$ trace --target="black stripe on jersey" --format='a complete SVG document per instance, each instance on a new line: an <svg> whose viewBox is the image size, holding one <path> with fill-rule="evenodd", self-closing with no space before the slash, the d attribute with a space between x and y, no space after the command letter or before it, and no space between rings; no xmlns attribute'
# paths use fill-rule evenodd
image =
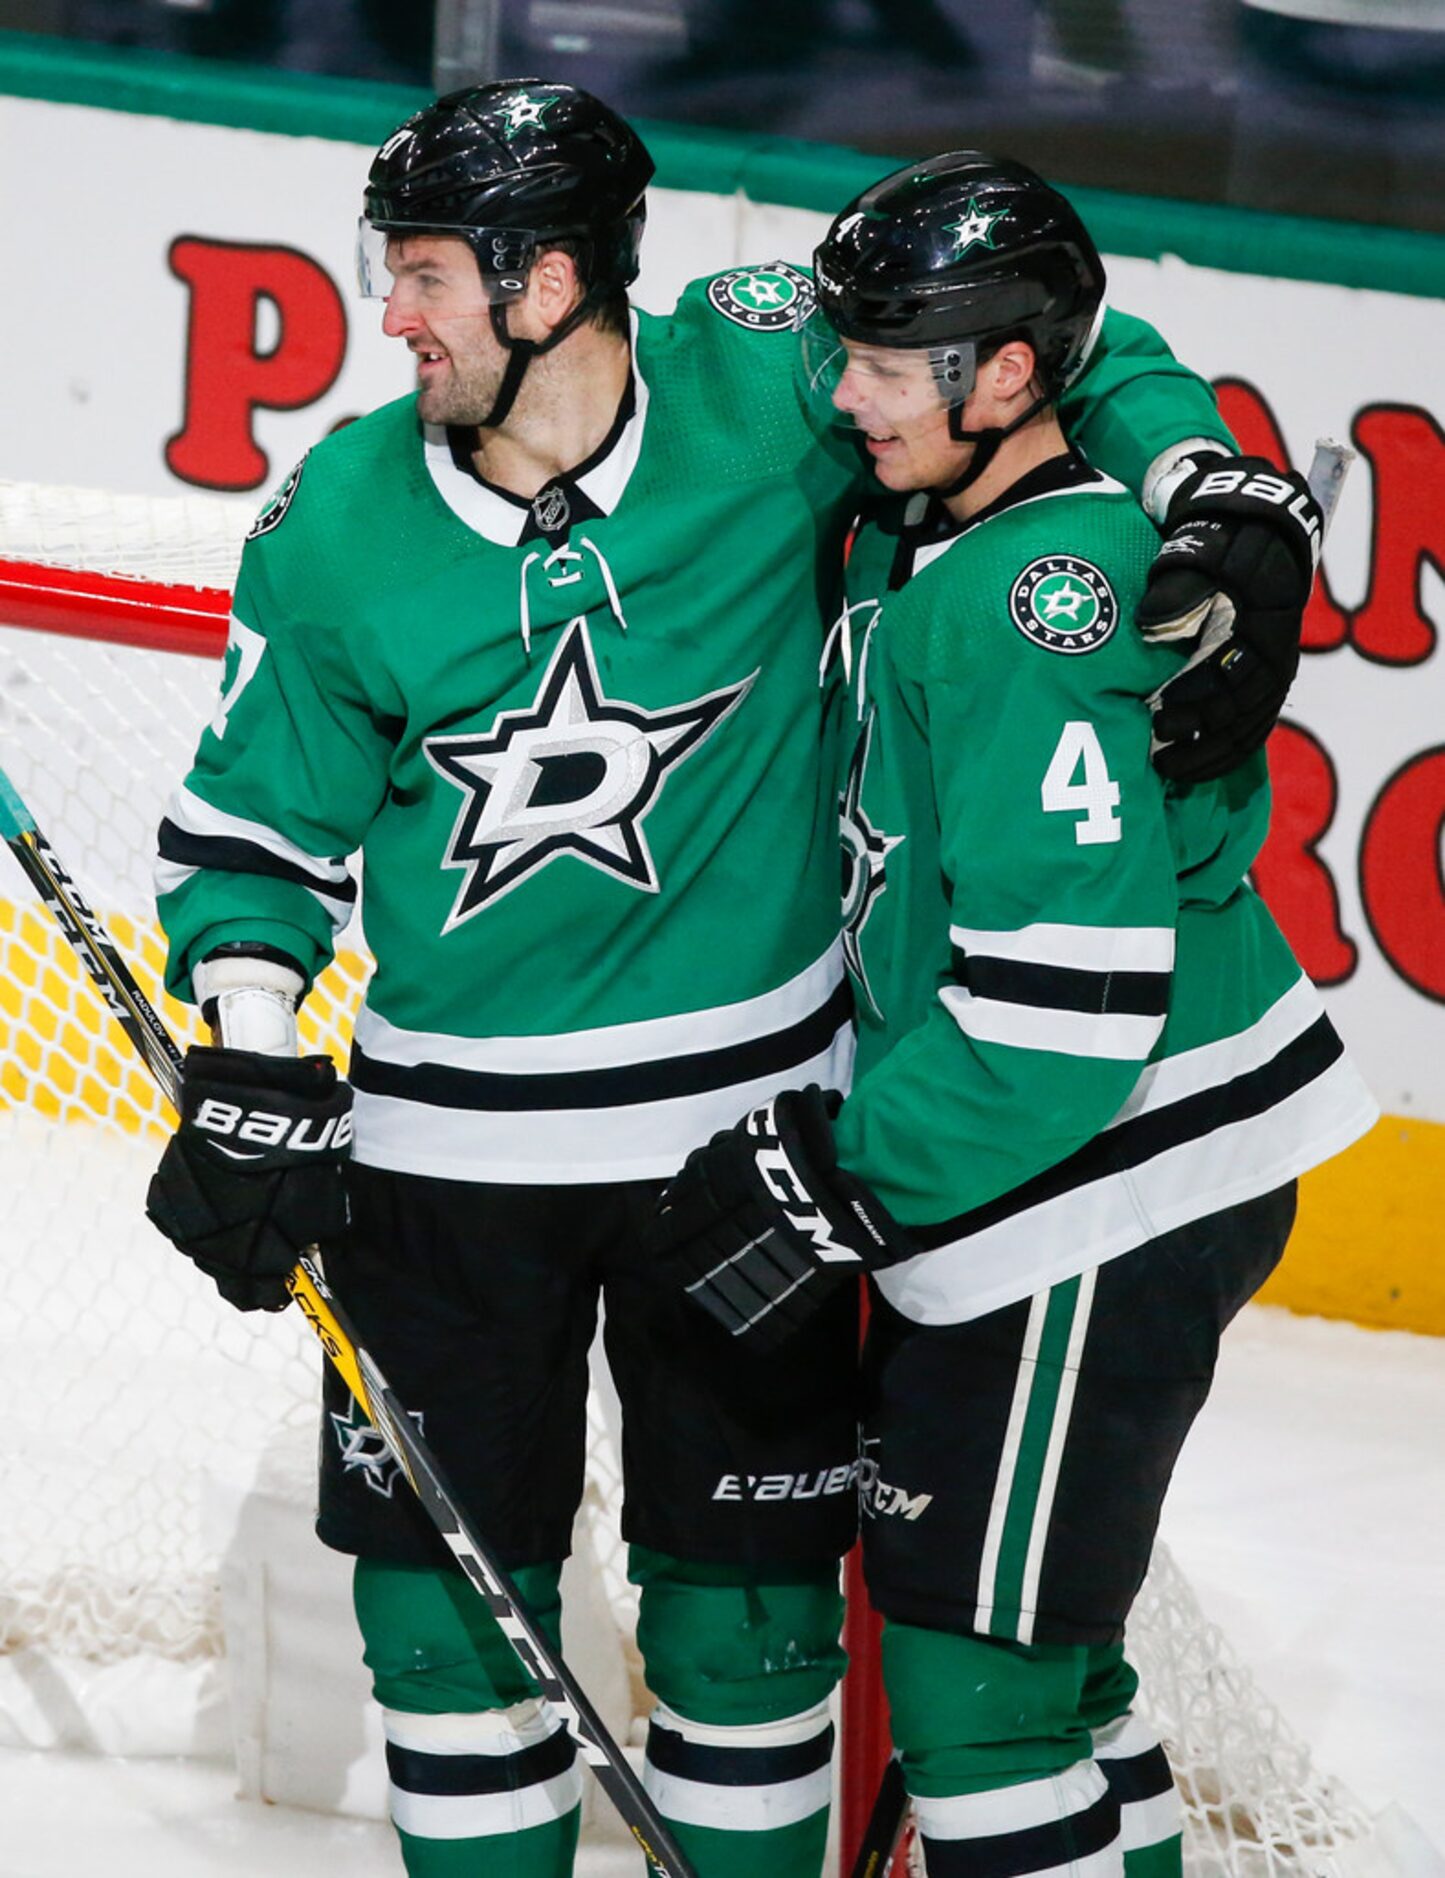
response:
<svg viewBox="0 0 1445 1878"><path fill-rule="evenodd" d="M1159 1016L1167 1014L1171 977L1170 973L1134 971L1097 971L970 953L954 946L952 953L953 976L977 997L1028 1006L1097 1014Z"/></svg>
<svg viewBox="0 0 1445 1878"><path fill-rule="evenodd" d="M1108 1791L1089 1807L1064 1819L1017 1831L964 1839L933 1838L924 1833L925 1860L931 1878L1023 1878L1027 1874L1070 1868L1078 1861L1111 1846L1119 1836L1119 1803Z"/></svg>
<svg viewBox="0 0 1445 1878"><path fill-rule="evenodd" d="M768 1748L724 1746L694 1742L672 1728L649 1726L646 1751L647 1761L660 1772L710 1785L723 1787L770 1786L805 1777L830 1764L835 1730L830 1724L813 1737L801 1742Z"/></svg>
<svg viewBox="0 0 1445 1878"><path fill-rule="evenodd" d="M523 1112L532 1110L609 1108L689 1096L781 1074L825 1051L852 1013L847 983L841 981L825 1004L795 1024L765 1036L712 1051L691 1053L668 1059L579 1071L529 1074L474 1071L441 1064L400 1065L371 1057L353 1044L349 1078L356 1090L452 1109L476 1111Z"/></svg>
<svg viewBox="0 0 1445 1878"><path fill-rule="evenodd" d="M1167 1758L1162 1747L1156 1744L1135 1755L1120 1759L1099 1755L1096 1763L1107 1779L1111 1790L1121 1806L1152 1799L1171 1790L1174 1784Z"/></svg>
<svg viewBox="0 0 1445 1878"><path fill-rule="evenodd" d="M569 1770L575 1758L575 1741L561 1727L547 1739L513 1753L492 1755L480 1754L431 1753L387 1743L386 1754L391 1783L409 1793L439 1796L464 1796L515 1791L543 1783Z"/></svg>
<svg viewBox="0 0 1445 1878"><path fill-rule="evenodd" d="M158 848L161 859L184 867L264 876L297 884L322 897L352 905L358 896L356 882L349 877L337 880L318 876L260 846L242 838L205 835L186 830L167 818L160 824Z"/></svg>
<svg viewBox="0 0 1445 1878"><path fill-rule="evenodd" d="M925 1251L952 1243L1105 1177L1142 1164L1172 1148L1203 1137L1221 1127L1260 1115L1321 1076L1343 1053L1343 1044L1323 1013L1265 1064L1223 1083L1135 1117L1096 1136L1069 1157L990 1202L949 1220L910 1228L911 1235Z"/></svg>

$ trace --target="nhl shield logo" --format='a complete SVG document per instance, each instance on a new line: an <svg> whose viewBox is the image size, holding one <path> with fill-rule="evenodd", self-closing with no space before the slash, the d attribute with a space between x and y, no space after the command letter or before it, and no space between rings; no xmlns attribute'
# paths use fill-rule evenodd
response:
<svg viewBox="0 0 1445 1878"><path fill-rule="evenodd" d="M1080 557L1060 554L1041 557L1030 563L1014 581L1009 597L1010 613L1016 628L1035 643L1050 651L1072 656L1094 651L1111 637L1118 623L1119 609L1115 594L1103 571Z"/></svg>
<svg viewBox="0 0 1445 1878"><path fill-rule="evenodd" d="M707 298L714 309L735 324L759 330L793 329L809 313L815 297L811 281L799 271L780 261L758 268L738 268L714 278L707 287Z"/></svg>
<svg viewBox="0 0 1445 1878"><path fill-rule="evenodd" d="M532 510L538 528L547 535L551 535L563 529L570 519L570 506L565 490L558 484L553 482L546 485L532 500Z"/></svg>

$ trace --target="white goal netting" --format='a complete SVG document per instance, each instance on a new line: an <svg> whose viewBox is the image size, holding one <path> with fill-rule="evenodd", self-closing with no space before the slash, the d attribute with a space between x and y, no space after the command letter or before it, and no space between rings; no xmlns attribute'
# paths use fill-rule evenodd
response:
<svg viewBox="0 0 1445 1878"><path fill-rule="evenodd" d="M276 1431L312 1425L318 1408L316 1345L296 1314L239 1316L144 1221L142 1196L168 1125L159 1097L10 857L0 859L0 1507L0 1658L47 1652L101 1664L147 1655L179 1663L218 1657L223 1649L219 1587L227 1535L208 1512L218 1471L242 1494ZM247 506L196 498L167 501L0 485L0 765L158 1003L162 953L149 883L154 837L165 796L184 773L217 687L215 660L18 629L4 623L6 562L104 568L139 580L227 588L248 517ZM1369 1821L1350 1796L1318 1771L1161 1551L1129 1632L1148 1707L1168 1745L1189 1820L1189 1864L1201 1878L1328 1878L1372 1870ZM617 1527L619 1476L608 1420L594 1403L586 1517L620 1631L634 1620ZM302 1014L305 1042L340 1058L368 963L360 930L351 929ZM166 1000L161 1007L181 1041L195 1034L192 1013Z"/></svg>

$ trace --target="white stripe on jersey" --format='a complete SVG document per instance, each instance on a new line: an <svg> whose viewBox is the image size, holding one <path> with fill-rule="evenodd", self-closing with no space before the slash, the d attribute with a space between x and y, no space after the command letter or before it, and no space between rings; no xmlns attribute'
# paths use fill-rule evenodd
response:
<svg viewBox="0 0 1445 1878"><path fill-rule="evenodd" d="M849 1084L853 1051L852 1025L844 1022L824 1051L767 1077L677 1098L605 1108L492 1111L453 1109L357 1090L354 1097L355 1157L361 1163L400 1172L482 1182L561 1185L672 1177L691 1150L783 1090L811 1082L845 1091Z"/></svg>
<svg viewBox="0 0 1445 1878"><path fill-rule="evenodd" d="M961 1323L996 1310L1192 1221L1271 1191L1348 1146L1378 1118L1378 1106L1347 1056L1339 1057L1318 1075L1269 1108L1184 1139L1137 1165L1088 1181L877 1273L874 1279L892 1306L915 1323ZM1240 1033L1148 1068L1115 1123L1208 1088L1219 1087L1267 1062L1318 1019L1323 1009L1315 989L1303 977L1253 1025Z"/></svg>
<svg viewBox="0 0 1445 1878"><path fill-rule="evenodd" d="M497 1036L474 1039L402 1028L364 1005L357 1018L356 1042L375 1061L410 1067L429 1064L482 1073L533 1075L583 1072L642 1063L661 1062L750 1042L799 1023L826 1004L844 976L841 942L836 942L825 954L786 983L756 997L705 1010L546 1036ZM731 1119L741 1119L743 1107Z"/></svg>
<svg viewBox="0 0 1445 1878"><path fill-rule="evenodd" d="M1011 930L972 929L955 926L950 928L950 942L964 952L1015 961L1095 972L1172 972L1175 953L1174 927L1098 927L1049 922L1039 922Z"/></svg>
<svg viewBox="0 0 1445 1878"><path fill-rule="evenodd" d="M311 877L307 888L326 912L335 931L348 924L354 909L354 894L346 897L326 892L328 886L347 890L352 877L345 861L311 854L267 825L217 809L183 784L171 796L164 811L166 819L188 834L205 839L235 840L258 848ZM155 869L155 889L158 897L174 891L199 870L192 866L160 860Z"/></svg>
<svg viewBox="0 0 1445 1878"><path fill-rule="evenodd" d="M1249 1029L1170 1056L1145 1068L1126 1101L1108 1125L1111 1129L1142 1115L1223 1084L1263 1066L1317 1019L1324 1008L1312 982L1302 974Z"/></svg>
<svg viewBox="0 0 1445 1878"><path fill-rule="evenodd" d="M1166 1015L1147 1016L1130 1013L1095 1013L1013 1003L990 997L978 997L961 985L942 986L938 995L962 1031L976 1041L1067 1055L1144 1063L1162 1033Z"/></svg>

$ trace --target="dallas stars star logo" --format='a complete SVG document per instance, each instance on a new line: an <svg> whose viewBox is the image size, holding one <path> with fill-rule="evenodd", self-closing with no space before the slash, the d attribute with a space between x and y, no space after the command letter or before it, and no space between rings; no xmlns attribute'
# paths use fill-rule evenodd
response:
<svg viewBox="0 0 1445 1878"><path fill-rule="evenodd" d="M1073 586L1066 581L1047 593L1040 591L1036 601L1036 606L1041 618L1050 624L1061 616L1077 623L1081 608L1087 604L1092 608L1094 604L1089 590L1081 585Z"/></svg>
<svg viewBox="0 0 1445 1878"><path fill-rule="evenodd" d="M886 888L886 858L906 837L886 835L873 827L860 804L876 713L870 711L854 750L839 805L843 866L843 921L842 944L846 966L876 1016L882 1014L870 987L861 951L862 933L877 900Z"/></svg>
<svg viewBox="0 0 1445 1878"><path fill-rule="evenodd" d="M945 225L945 231L953 234L955 238L954 258L960 257L976 244L992 249L996 246L993 236L993 227L1009 212L1005 209L991 214L981 210L976 199L972 198L959 222Z"/></svg>
<svg viewBox="0 0 1445 1878"><path fill-rule="evenodd" d="M329 1418L340 1449L342 1466L345 1473L359 1472L367 1488L389 1500L402 1472L377 1429L366 1420L358 1403L352 1398L346 1415L331 1411ZM409 1411L420 1432L424 1432L422 1412Z"/></svg>
<svg viewBox="0 0 1445 1878"><path fill-rule="evenodd" d="M501 103L498 107L506 117L506 133L509 138L516 136L524 128L545 128L544 114L556 100L551 98L535 98L525 93L510 101Z"/></svg>
<svg viewBox="0 0 1445 1878"><path fill-rule="evenodd" d="M734 323L756 330L781 331L801 323L813 305L813 286L807 277L785 263L777 262L765 267L737 268L715 277L708 285L707 296L712 308Z"/></svg>
<svg viewBox="0 0 1445 1878"><path fill-rule="evenodd" d="M1104 572L1093 563L1072 555L1043 556L1030 563L1014 582L1009 595L1010 612L1017 629L1046 650L1069 655L1088 653L1107 642L1114 632L1119 618L1118 600Z"/></svg>
<svg viewBox="0 0 1445 1878"><path fill-rule="evenodd" d="M567 854L644 891L657 892L659 880L642 825L673 768L695 752L747 693L756 676L688 703L655 711L603 696L584 616L573 619L542 680L532 707L499 712L489 732L429 738L423 747L434 768L465 795L442 866L464 870L465 878L442 932L450 931L550 863Z"/></svg>

